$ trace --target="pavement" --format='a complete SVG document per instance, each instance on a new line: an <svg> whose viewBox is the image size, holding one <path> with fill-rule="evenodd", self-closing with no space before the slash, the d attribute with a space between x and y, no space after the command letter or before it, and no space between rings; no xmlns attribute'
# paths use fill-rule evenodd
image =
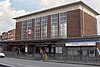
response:
<svg viewBox="0 0 100 67"><path fill-rule="evenodd" d="M65 63L69 64L73 64L84 65L96 66L100 66L100 63L92 62L88 62L76 61L69 61L57 60L52 59L51 61L50 59L47 61L43 61L46 62L59 63L63 63L67 64ZM41 61L39 60L35 60L31 58L32 59L29 59L25 58L27 59L23 58L19 58L21 59L30 60L37 61Z"/></svg>
<svg viewBox="0 0 100 67"><path fill-rule="evenodd" d="M94 61L92 62L92 61L87 61L87 62L86 61L83 62L83 61L69 61L67 60L67 61L62 61L62 60L55 60L55 59L52 59L52 60L49 59L47 62L53 62L53 63L67 63L67 64L91 65L91 66L100 66L100 62L99 61ZM30 55L27 58L26 56L22 56L19 58L19 57L15 57L15 58L17 58L17 59L26 59L26 60L32 60L32 61L36 61L36 60L34 60L33 56ZM37 56L38 60L40 60L40 58ZM14 56L10 56L10 57L14 57ZM15 55L16 56L16 55Z"/></svg>
<svg viewBox="0 0 100 67"><path fill-rule="evenodd" d="M100 66L96 65L97 66L91 65L86 65L79 63L81 64L75 64L77 63L73 64L75 63L70 63L62 61L53 60L49 60L48 62L39 61L29 60L24 59L26 60L22 59L20 59L12 58L4 57L6 58L0 58L0 64L6 65L10 67L100 67Z"/></svg>
<svg viewBox="0 0 100 67"><path fill-rule="evenodd" d="M96 66L100 66L100 63L98 63L88 62L90 63L84 62L72 61L67 61L55 60L50 60L47 62L49 62L61 63L74 64L85 65Z"/></svg>

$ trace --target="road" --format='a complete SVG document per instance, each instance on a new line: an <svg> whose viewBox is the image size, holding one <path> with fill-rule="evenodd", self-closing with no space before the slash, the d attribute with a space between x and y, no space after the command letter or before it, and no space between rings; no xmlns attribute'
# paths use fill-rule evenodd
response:
<svg viewBox="0 0 100 67"><path fill-rule="evenodd" d="M49 62L37 61L28 60L18 59L12 58L8 58L4 57L6 58L0 58L0 62L1 64L5 64L13 67L100 67L100 66L96 66L82 65L74 64L60 63Z"/></svg>

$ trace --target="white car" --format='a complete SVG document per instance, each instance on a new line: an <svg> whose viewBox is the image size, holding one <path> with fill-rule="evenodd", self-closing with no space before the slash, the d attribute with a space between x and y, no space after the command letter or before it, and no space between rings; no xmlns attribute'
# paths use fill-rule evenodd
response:
<svg viewBox="0 0 100 67"><path fill-rule="evenodd" d="M0 53L0 58L4 58L5 56L5 54L1 52Z"/></svg>

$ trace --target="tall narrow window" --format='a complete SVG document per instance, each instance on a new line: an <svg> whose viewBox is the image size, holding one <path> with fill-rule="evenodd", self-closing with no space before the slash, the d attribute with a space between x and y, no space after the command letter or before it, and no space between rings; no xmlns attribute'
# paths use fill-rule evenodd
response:
<svg viewBox="0 0 100 67"><path fill-rule="evenodd" d="M58 14L53 14L51 17L51 38L58 38Z"/></svg>
<svg viewBox="0 0 100 67"><path fill-rule="evenodd" d="M40 18L35 18L35 31L34 29L35 34L34 35L34 39L40 39L41 38L40 35Z"/></svg>
<svg viewBox="0 0 100 67"><path fill-rule="evenodd" d="M30 19L28 20L22 21L22 27L21 38L22 40L31 39L32 39L32 35L28 33L32 33L32 23L32 19ZM30 29L31 31L29 31Z"/></svg>
<svg viewBox="0 0 100 67"><path fill-rule="evenodd" d="M42 17L41 18L41 37L42 39L46 39L47 37L47 25L48 17L46 16Z"/></svg>
<svg viewBox="0 0 100 67"><path fill-rule="evenodd" d="M32 28L32 19L28 20L27 21L27 39L32 39L32 31L33 33Z"/></svg>
<svg viewBox="0 0 100 67"><path fill-rule="evenodd" d="M27 21L25 20L26 21L22 21L22 27L21 34L21 38L22 40L26 40L27 38L27 31L26 33L27 29Z"/></svg>
<svg viewBox="0 0 100 67"><path fill-rule="evenodd" d="M66 38L67 36L67 13L65 12L61 13L59 13L59 38Z"/></svg>

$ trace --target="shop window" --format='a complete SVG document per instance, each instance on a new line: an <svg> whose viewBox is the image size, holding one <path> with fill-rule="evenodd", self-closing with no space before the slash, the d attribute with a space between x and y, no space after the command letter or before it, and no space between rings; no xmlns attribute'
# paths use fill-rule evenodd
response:
<svg viewBox="0 0 100 67"><path fill-rule="evenodd" d="M62 53L62 47L56 47L56 53Z"/></svg>
<svg viewBox="0 0 100 67"><path fill-rule="evenodd" d="M89 57L95 57L95 50L89 50Z"/></svg>

